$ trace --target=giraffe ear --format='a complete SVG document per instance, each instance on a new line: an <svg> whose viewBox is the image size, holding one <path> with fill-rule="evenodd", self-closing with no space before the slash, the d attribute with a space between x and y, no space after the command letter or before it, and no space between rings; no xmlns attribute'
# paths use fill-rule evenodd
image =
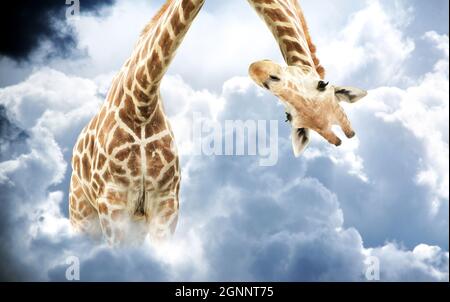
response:
<svg viewBox="0 0 450 302"><path fill-rule="evenodd" d="M366 96L368 95L367 91L358 88L352 87L342 87L336 86L335 89L335 94L339 102L343 102L354 103L360 100Z"/></svg>
<svg viewBox="0 0 450 302"><path fill-rule="evenodd" d="M292 135L292 144L295 157L299 157L301 155L308 145L310 141L310 130L306 128L292 128L291 137Z"/></svg>

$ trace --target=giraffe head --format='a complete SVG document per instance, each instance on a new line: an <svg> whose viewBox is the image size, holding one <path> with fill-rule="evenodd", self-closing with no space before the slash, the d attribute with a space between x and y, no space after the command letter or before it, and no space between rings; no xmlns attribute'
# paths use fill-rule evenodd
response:
<svg viewBox="0 0 450 302"><path fill-rule="evenodd" d="M259 86L268 90L280 100L284 105L286 109L287 119L291 122L293 129L292 137L294 152L296 156L300 155L309 143L309 130L311 129L320 133L329 130L336 118L336 111L339 106L339 102L355 103L367 95L367 91L352 87L335 86L323 81L315 69L307 66L282 66L270 60L264 60L252 63L249 69L249 74L253 81Z"/></svg>

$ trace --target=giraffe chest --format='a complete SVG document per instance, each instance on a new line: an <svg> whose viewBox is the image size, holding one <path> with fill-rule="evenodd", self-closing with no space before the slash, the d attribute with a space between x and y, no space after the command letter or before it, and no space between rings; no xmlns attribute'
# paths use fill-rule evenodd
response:
<svg viewBox="0 0 450 302"><path fill-rule="evenodd" d="M126 189L137 191L156 192L163 193L172 189L171 183L179 173L178 157L174 145L174 141L170 132L164 131L154 137L147 137L131 143L124 144L114 149L108 163L108 168L105 173L110 175L114 184Z"/></svg>
<svg viewBox="0 0 450 302"><path fill-rule="evenodd" d="M138 217L150 217L162 203L168 200L178 200L180 180L179 160L175 150L171 135L167 135L156 140L146 139L130 146L129 154L117 158L110 161L109 170L111 177L109 184L113 186L118 190L124 192L126 206L131 214Z"/></svg>
<svg viewBox="0 0 450 302"><path fill-rule="evenodd" d="M94 129L87 128L80 137L74 153L73 162L74 171L80 180L84 191L91 203L96 206L99 199L106 196L112 192L119 194L121 203L125 204L130 210L141 208L140 212L146 213L148 208L153 206L158 200L178 197L180 180L179 161L172 132L168 129L158 129L152 133L147 129L136 132L132 128L120 127L120 123L112 124L108 127L100 129L95 133ZM143 136L137 136L139 132Z"/></svg>

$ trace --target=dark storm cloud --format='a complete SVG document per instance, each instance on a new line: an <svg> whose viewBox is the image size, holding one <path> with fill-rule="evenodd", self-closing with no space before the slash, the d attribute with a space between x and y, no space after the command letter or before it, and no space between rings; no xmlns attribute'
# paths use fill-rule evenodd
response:
<svg viewBox="0 0 450 302"><path fill-rule="evenodd" d="M48 41L51 43L53 51L52 55L67 55L76 47L77 37L72 27L66 23L66 9L69 7L64 0L23 0L19 1L9 2L8 7L5 7L0 10L0 25L3 30L0 48L0 55L6 56L18 61L26 60L33 51L40 46L41 42ZM80 0L80 12L98 14L100 9L113 4L116 0L105 0L101 1L91 0Z"/></svg>

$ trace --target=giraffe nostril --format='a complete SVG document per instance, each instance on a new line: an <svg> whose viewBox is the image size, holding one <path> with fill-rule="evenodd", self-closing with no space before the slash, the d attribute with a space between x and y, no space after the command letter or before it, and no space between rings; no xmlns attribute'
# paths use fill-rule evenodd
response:
<svg viewBox="0 0 450 302"><path fill-rule="evenodd" d="M267 82L264 82L263 85L266 89L270 90L270 88Z"/></svg>

